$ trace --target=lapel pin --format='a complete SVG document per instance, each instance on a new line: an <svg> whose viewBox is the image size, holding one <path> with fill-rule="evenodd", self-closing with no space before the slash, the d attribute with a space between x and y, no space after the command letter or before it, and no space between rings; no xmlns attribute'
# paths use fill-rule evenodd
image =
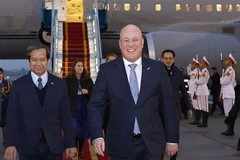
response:
<svg viewBox="0 0 240 160"><path fill-rule="evenodd" d="M148 67L147 70L150 70L150 67Z"/></svg>
<svg viewBox="0 0 240 160"><path fill-rule="evenodd" d="M52 82L51 83L54 87L54 82Z"/></svg>

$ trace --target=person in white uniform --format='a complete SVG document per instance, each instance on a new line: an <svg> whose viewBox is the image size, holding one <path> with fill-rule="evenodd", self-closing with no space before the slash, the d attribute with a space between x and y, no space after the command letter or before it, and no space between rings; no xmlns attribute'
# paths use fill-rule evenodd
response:
<svg viewBox="0 0 240 160"><path fill-rule="evenodd" d="M200 121L200 109L197 103L196 97L194 97L194 94L196 90L197 84L196 86L196 82L195 82L198 76L198 71L199 73L198 65L199 63L194 57L192 61L189 65L188 64L187 71L190 77L190 80L188 81L189 89L189 94L191 95L192 105L194 109L195 116L195 120L189 124L196 125L198 125Z"/></svg>
<svg viewBox="0 0 240 160"><path fill-rule="evenodd" d="M210 64L206 58L205 55L200 63L200 67L201 71L200 70L199 75L195 82L196 82L197 85L196 90L197 100L198 108L200 108L200 117L202 117L202 123L197 126L199 127L207 127L208 125L208 114L209 116L208 99L209 91L207 85L208 81L210 77L209 73L207 69L207 66L211 65Z"/></svg>
<svg viewBox="0 0 240 160"><path fill-rule="evenodd" d="M230 53L228 57L225 60L225 64L227 69L225 71L223 75L220 79L220 84L222 85L221 90L221 96L223 100L225 115L228 116L229 111L230 111L234 104L235 100L235 92L234 87L236 86L235 73L235 72L232 66L237 63L235 59L234 58L231 53Z"/></svg>
<svg viewBox="0 0 240 160"><path fill-rule="evenodd" d="M225 114L227 117L229 114L229 112L232 108L235 102L235 92L234 87L236 86L235 73L235 72L232 66L234 65L232 64L237 64L237 62L230 52L228 57L225 59L225 63L226 69L223 75L220 79L220 82L222 86L221 89L221 97L223 100L223 102ZM221 133L221 134L226 136L230 136L234 135L234 123L229 124L225 122L227 125L227 129L226 131Z"/></svg>

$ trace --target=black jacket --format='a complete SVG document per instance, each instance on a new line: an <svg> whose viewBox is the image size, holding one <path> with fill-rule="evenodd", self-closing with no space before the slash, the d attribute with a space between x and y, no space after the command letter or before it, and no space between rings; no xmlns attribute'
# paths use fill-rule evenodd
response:
<svg viewBox="0 0 240 160"><path fill-rule="evenodd" d="M66 80L68 88L68 92L71 104L71 110L72 116L75 116L77 105L78 86L78 81L76 77L72 77L70 74L67 78L66 76ZM82 89L86 89L88 90L88 94L84 94L83 97L84 104L87 108L88 101L89 101L93 86L93 82L91 78L81 78L80 80L80 84Z"/></svg>
<svg viewBox="0 0 240 160"><path fill-rule="evenodd" d="M221 90L220 77L221 76L217 73L214 74L214 75L210 77L212 82L211 89L211 95L219 94Z"/></svg>
<svg viewBox="0 0 240 160"><path fill-rule="evenodd" d="M170 70L166 68L167 71L170 79L173 92L174 96L175 107L177 112L177 116L180 120L181 117L182 109L183 107L183 110L190 110L191 108L191 104L189 98L189 94L188 96L187 90L185 86L183 73L175 66L173 65ZM180 95L183 100L184 104L185 105L181 106L181 102Z"/></svg>

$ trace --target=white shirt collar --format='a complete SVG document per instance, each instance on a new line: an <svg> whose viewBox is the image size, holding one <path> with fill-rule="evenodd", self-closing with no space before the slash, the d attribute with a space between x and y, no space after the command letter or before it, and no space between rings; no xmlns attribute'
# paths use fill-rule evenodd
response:
<svg viewBox="0 0 240 160"><path fill-rule="evenodd" d="M47 84L48 78L48 72L47 71L41 76L42 80L42 83L43 87ZM37 75L32 71L31 72L31 76L33 81L36 86L38 86L38 82L39 84L38 80L39 76Z"/></svg>
<svg viewBox="0 0 240 160"><path fill-rule="evenodd" d="M128 67L129 69L131 68L127 65L132 64L137 64L137 66L141 66L142 64L142 57L140 57L137 61L133 62L131 62L127 60L123 57L123 61L126 68Z"/></svg>

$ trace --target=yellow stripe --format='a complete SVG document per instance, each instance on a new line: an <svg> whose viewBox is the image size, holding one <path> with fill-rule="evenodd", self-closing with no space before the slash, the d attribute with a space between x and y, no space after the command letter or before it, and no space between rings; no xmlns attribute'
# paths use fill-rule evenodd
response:
<svg viewBox="0 0 240 160"><path fill-rule="evenodd" d="M86 39L85 28L85 24L83 21L82 26L83 38L83 42L84 56L84 64L87 65L88 60L87 56L86 43ZM89 68L86 68L86 65L85 68L87 69Z"/></svg>
<svg viewBox="0 0 240 160"><path fill-rule="evenodd" d="M65 64L66 69L65 67L65 71L66 75L65 73L66 77L68 74L68 25L66 21L65 26L66 31L65 36L66 38L65 43L66 51L65 55L66 59L65 57L65 62L66 66Z"/></svg>

